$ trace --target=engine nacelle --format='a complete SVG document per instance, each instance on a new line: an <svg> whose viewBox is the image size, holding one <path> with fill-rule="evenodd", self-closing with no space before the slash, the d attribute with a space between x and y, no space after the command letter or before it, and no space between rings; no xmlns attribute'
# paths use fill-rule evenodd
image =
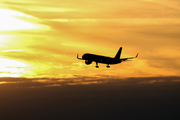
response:
<svg viewBox="0 0 180 120"><path fill-rule="evenodd" d="M92 61L90 60L85 60L85 64L88 65L92 63Z"/></svg>

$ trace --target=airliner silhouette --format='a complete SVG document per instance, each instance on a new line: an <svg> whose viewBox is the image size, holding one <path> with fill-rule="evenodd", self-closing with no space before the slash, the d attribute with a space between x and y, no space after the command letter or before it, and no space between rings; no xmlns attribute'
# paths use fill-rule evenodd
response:
<svg viewBox="0 0 180 120"><path fill-rule="evenodd" d="M122 50L122 47L120 47L115 57L113 58L105 56L98 55L94 54L86 53L81 57L83 58L79 58L77 53L77 58L81 60L85 60L85 64L88 65L90 65L93 61L96 62L96 66L94 67L99 68L98 63L108 64L107 65L106 67L109 68L111 67L108 65L112 64L116 64L120 63L124 61L131 61L127 59L130 59L137 58L138 54L137 52L137 55L134 57L126 58L122 58L120 59L121 54Z"/></svg>

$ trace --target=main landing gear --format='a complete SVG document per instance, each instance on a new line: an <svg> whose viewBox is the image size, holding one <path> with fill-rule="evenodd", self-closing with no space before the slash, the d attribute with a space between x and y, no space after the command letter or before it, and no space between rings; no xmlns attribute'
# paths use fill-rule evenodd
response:
<svg viewBox="0 0 180 120"><path fill-rule="evenodd" d="M110 68L110 66L108 65L105 67Z"/></svg>
<svg viewBox="0 0 180 120"><path fill-rule="evenodd" d="M98 63L96 61L96 66L94 67L99 68Z"/></svg>
<svg viewBox="0 0 180 120"><path fill-rule="evenodd" d="M94 67L99 68L98 63L96 61L96 66ZM110 68L109 64L108 63L106 67L109 68Z"/></svg>
<svg viewBox="0 0 180 120"><path fill-rule="evenodd" d="M108 63L106 67L109 68L110 68L109 64Z"/></svg>
<svg viewBox="0 0 180 120"><path fill-rule="evenodd" d="M97 68L99 68L99 66L94 66Z"/></svg>

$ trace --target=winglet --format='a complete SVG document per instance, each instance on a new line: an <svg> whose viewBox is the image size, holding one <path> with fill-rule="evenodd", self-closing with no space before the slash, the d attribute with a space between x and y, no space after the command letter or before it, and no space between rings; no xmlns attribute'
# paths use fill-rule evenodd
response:
<svg viewBox="0 0 180 120"><path fill-rule="evenodd" d="M78 57L78 53L77 55L77 59L83 60L83 59Z"/></svg>
<svg viewBox="0 0 180 120"><path fill-rule="evenodd" d="M135 58L137 58L139 53L138 52Z"/></svg>

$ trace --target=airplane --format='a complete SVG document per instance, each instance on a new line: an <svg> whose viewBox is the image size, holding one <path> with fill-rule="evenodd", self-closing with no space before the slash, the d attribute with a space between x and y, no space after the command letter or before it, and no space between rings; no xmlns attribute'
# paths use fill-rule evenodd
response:
<svg viewBox="0 0 180 120"><path fill-rule="evenodd" d="M77 53L77 59L84 60L85 60L85 64L88 65L90 65L93 61L96 62L96 66L94 67L99 68L98 63L108 64L107 65L106 67L109 68L111 67L108 65L112 64L116 64L120 63L124 61L131 61L127 59L131 59L139 57L138 56L138 52L137 55L135 57L123 58L120 59L121 54L122 50L122 47L120 47L115 57L114 58L105 56L98 55L94 54L86 53L81 57L83 58L79 58Z"/></svg>

